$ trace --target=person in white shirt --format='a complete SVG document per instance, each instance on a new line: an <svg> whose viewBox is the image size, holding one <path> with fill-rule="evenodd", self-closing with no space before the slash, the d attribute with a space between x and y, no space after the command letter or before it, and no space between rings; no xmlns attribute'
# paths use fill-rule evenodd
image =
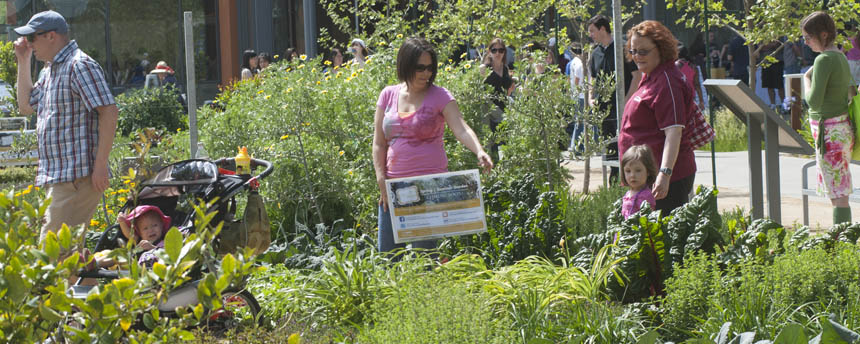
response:
<svg viewBox="0 0 860 344"><path fill-rule="evenodd" d="M569 123L566 129L567 133L571 136L570 149L575 153L581 153L582 145L577 143L585 127L585 123L582 119L580 115L584 109L585 97L584 67L583 62L580 56L582 52L581 47L575 44L570 48L571 58L565 68L565 73L569 79L572 96L576 101L577 104L573 121ZM597 132L597 128L593 127L592 131L596 136Z"/></svg>

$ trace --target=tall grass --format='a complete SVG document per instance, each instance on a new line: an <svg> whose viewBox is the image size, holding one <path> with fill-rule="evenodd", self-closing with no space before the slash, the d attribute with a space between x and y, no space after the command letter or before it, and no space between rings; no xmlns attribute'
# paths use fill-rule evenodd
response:
<svg viewBox="0 0 860 344"><path fill-rule="evenodd" d="M746 125L735 116L731 111L724 107L716 108L714 128L716 133L716 138L714 142L716 152L725 152L746 151L748 146L747 141ZM710 149L706 145L703 149Z"/></svg>

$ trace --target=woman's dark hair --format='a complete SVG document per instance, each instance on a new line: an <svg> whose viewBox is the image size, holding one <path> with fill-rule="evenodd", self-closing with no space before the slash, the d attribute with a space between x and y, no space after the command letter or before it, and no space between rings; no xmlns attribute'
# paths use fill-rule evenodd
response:
<svg viewBox="0 0 860 344"><path fill-rule="evenodd" d="M250 70L251 69L250 61L252 58L256 58L258 56L256 52L254 50L248 49L250 50L245 50L243 53L243 60L241 68L246 68Z"/></svg>
<svg viewBox="0 0 860 344"><path fill-rule="evenodd" d="M611 33L610 22L609 18L603 15L597 15L593 17L588 21L588 25L594 25L598 30L603 29L608 33Z"/></svg>
<svg viewBox="0 0 860 344"><path fill-rule="evenodd" d="M502 57L502 61L503 65L506 65L507 61L507 47L504 42L501 38L495 37L497 38L492 39L490 43L489 44L487 52L488 52L488 55L492 55L490 53L494 46L499 45L501 46L504 51ZM492 59L491 62L492 64Z"/></svg>
<svg viewBox="0 0 860 344"><path fill-rule="evenodd" d="M263 52L262 52L257 55L257 56L259 60L264 60L271 64L272 63L272 59L269 53Z"/></svg>
<svg viewBox="0 0 860 344"><path fill-rule="evenodd" d="M622 185L628 185L626 179L624 171L624 167L628 164L634 161L640 161L645 168L647 173L646 186L651 185L656 181L657 173L657 169L653 153L649 146L644 144L642 145L637 145L629 147L623 154L620 164L620 181Z"/></svg>
<svg viewBox="0 0 860 344"><path fill-rule="evenodd" d="M340 48L332 48L329 55L328 60L334 62L334 57L338 55L338 54L342 56L343 58L343 54Z"/></svg>
<svg viewBox="0 0 860 344"><path fill-rule="evenodd" d="M661 59L661 63L669 61L674 61L678 59L678 46L679 42L674 36L669 29L665 27L662 23L652 20L646 20L632 27L627 34L628 39L625 45L625 54L628 61L632 61L632 56L628 52L631 48L630 43L634 35L651 39L655 44Z"/></svg>
<svg viewBox="0 0 860 344"><path fill-rule="evenodd" d="M801 22L801 29L810 35L814 36L816 38L826 47L830 46L834 41L836 37L836 26L834 20L825 11L816 11L804 18ZM822 34L826 33L827 35L822 38Z"/></svg>
<svg viewBox="0 0 860 344"><path fill-rule="evenodd" d="M691 58L689 54L689 50L686 46L682 45L681 45L679 50L678 53L678 58L681 59L688 60L688 62Z"/></svg>
<svg viewBox="0 0 860 344"><path fill-rule="evenodd" d="M286 49L284 54L286 61L290 62L293 58L293 55L297 55L296 49L291 47Z"/></svg>
<svg viewBox="0 0 860 344"><path fill-rule="evenodd" d="M428 53L431 58L431 67L432 74L429 80L429 84L432 85L437 74L438 59L433 45L423 38L416 37L406 39L399 49L396 64L398 81L407 82L413 79L416 73L416 69L418 61L423 53Z"/></svg>

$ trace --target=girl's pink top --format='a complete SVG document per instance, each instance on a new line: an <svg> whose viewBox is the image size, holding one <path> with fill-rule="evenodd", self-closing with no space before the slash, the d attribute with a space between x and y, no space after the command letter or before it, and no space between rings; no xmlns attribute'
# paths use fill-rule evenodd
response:
<svg viewBox="0 0 860 344"><path fill-rule="evenodd" d="M860 60L860 41L855 37L850 40L851 41L853 48L847 51L846 54L846 58L849 60Z"/></svg>
<svg viewBox="0 0 860 344"><path fill-rule="evenodd" d="M403 84L386 87L381 93L376 107L384 109L383 132L388 144L386 168L388 178L398 178L447 172L447 158L443 144L443 137L445 128L444 107L455 98L444 88L433 85L429 88L421 105L414 113L402 115L398 113L398 95Z"/></svg>
<svg viewBox="0 0 860 344"><path fill-rule="evenodd" d="M625 219L640 210L643 201L647 201L649 204L652 210L655 209L656 201L652 193L650 188L646 186L637 192L629 189L622 199L622 208L621 212Z"/></svg>

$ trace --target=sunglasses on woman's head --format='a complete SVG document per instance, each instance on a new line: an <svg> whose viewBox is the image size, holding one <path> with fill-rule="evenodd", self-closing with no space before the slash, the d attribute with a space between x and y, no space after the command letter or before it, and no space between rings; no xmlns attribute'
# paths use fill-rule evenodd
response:
<svg viewBox="0 0 860 344"><path fill-rule="evenodd" d="M430 64L425 65L421 64L416 64L415 69L416 72L433 71L433 69L434 65Z"/></svg>
<svg viewBox="0 0 860 344"><path fill-rule="evenodd" d="M503 48L493 48L489 50L493 53L501 53L505 52L505 49Z"/></svg>

